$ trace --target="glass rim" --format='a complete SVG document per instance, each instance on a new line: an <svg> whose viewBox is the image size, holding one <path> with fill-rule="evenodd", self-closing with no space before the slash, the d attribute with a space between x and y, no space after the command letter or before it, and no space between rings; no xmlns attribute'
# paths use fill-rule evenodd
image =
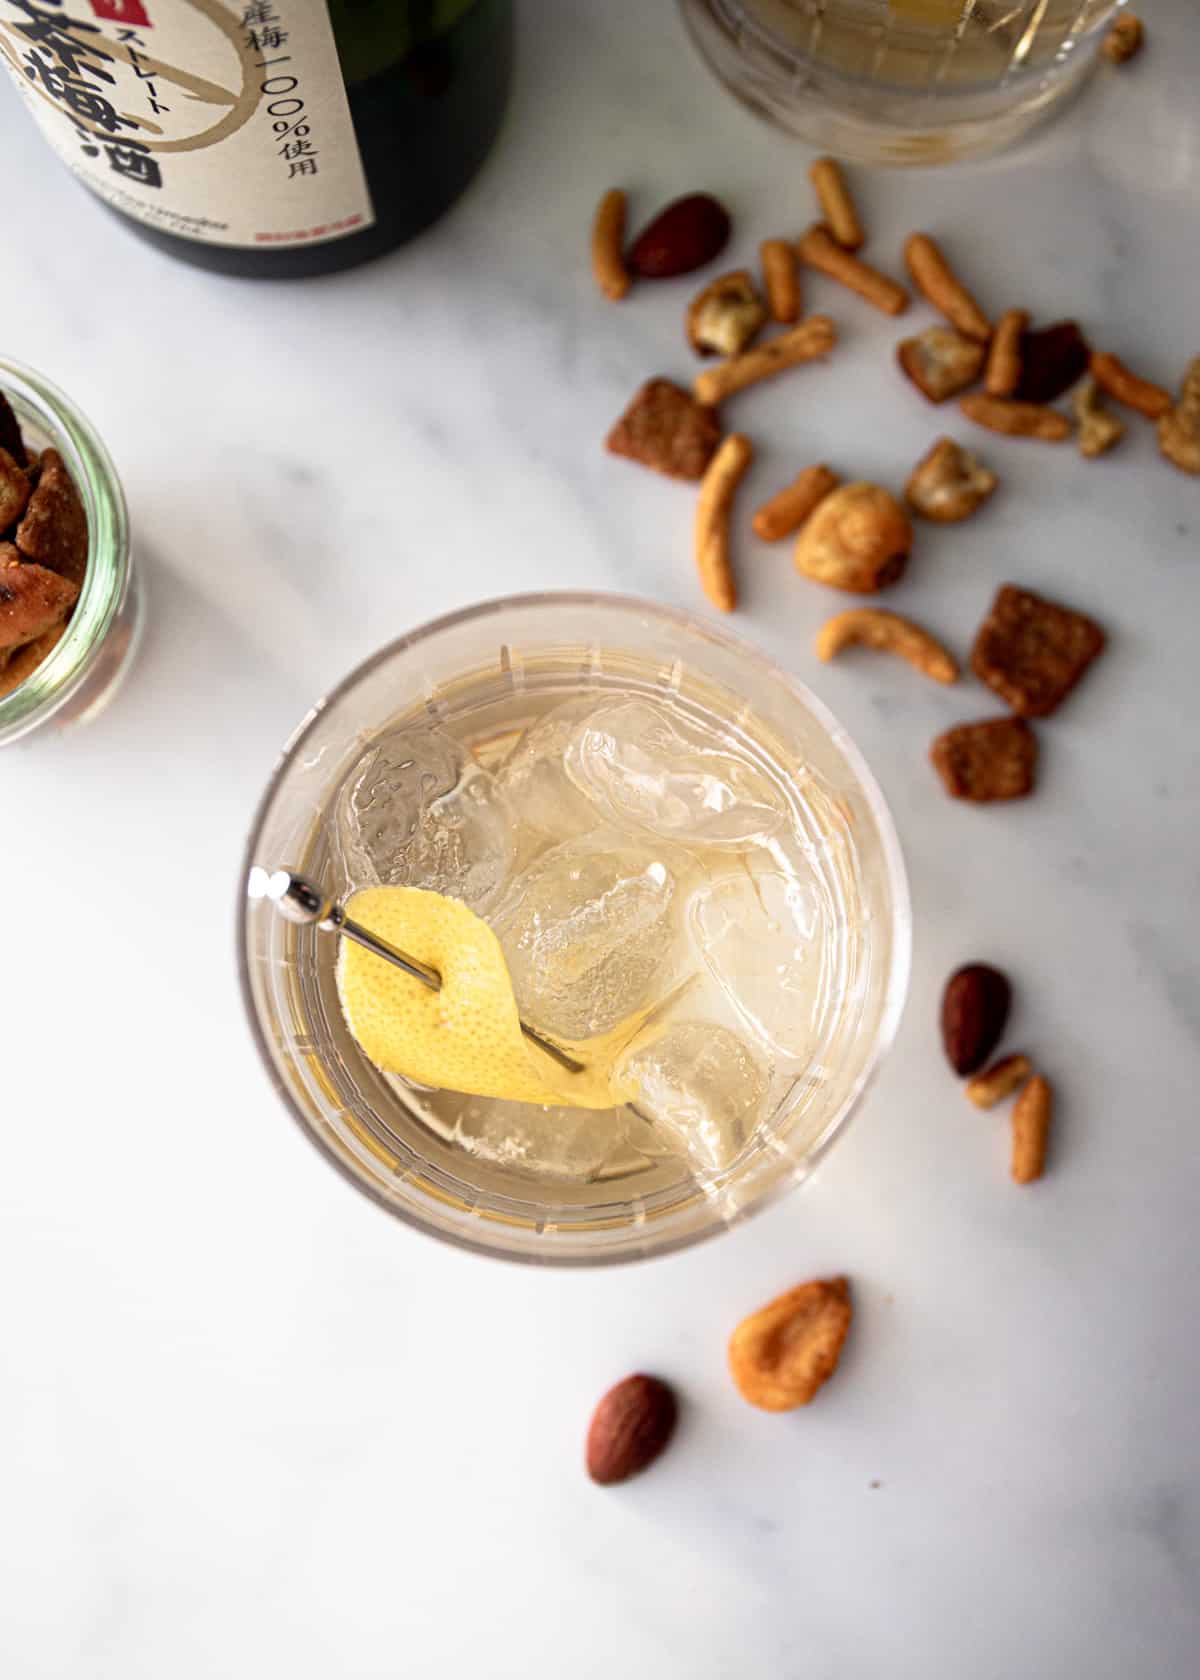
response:
<svg viewBox="0 0 1200 1680"><path fill-rule="evenodd" d="M56 447L65 442L69 467L80 469L84 482L76 486L88 512L88 561L80 595L65 633L39 666L11 693L0 698L0 743L16 739L57 711L84 680L119 611L130 566L128 514L123 489L114 463L95 426L56 383L21 361L0 354L0 387L6 383L17 408L30 410Z"/></svg>
<svg viewBox="0 0 1200 1680"><path fill-rule="evenodd" d="M714 14L714 23L730 32L732 27L754 39L759 48L774 59L782 76L791 78L798 67L818 68L824 84L836 85L849 91L911 98L914 89L908 83L877 78L864 79L861 72L844 69L787 43L745 0L706 0ZM965 97L1018 87L1027 82L1038 82L1045 76L1044 68L1009 62L1001 78L989 76L955 84L955 95ZM928 26L917 20L909 20L895 32L902 45L916 49L928 46ZM692 29L690 0L677 0L690 34ZM860 21L871 27L877 27L880 14L863 10ZM1114 11L1128 4L1130 0L1110 0ZM867 4L876 3L886 7L887 0L867 0ZM1097 47L1100 39L1100 24L1095 29Z"/></svg>
<svg viewBox="0 0 1200 1680"><path fill-rule="evenodd" d="M386 643L353 668L311 706L286 739L252 815L238 875L235 931L240 995L256 1049L270 1081L291 1118L312 1145L356 1191L409 1228L461 1250L522 1265L583 1269L639 1263L681 1252L720 1234L775 1203L799 1185L795 1174L784 1173L727 1220L665 1238L652 1248L630 1252L540 1253L499 1246L472 1235L441 1229L414 1211L396 1205L362 1177L318 1134L278 1071L255 1003L248 958L250 901L245 887L262 831L277 792L316 723L388 661L441 634L505 610L593 607L653 616L710 641L786 684L841 750L865 796L880 839L892 901L892 943L885 1003L869 1054L841 1108L804 1155L805 1178L817 1166L859 1108L896 1037L907 996L912 950L911 896L902 850L887 801L861 750L830 709L803 682L749 642L715 628L688 610L626 594L580 590L532 592L490 598L439 616Z"/></svg>

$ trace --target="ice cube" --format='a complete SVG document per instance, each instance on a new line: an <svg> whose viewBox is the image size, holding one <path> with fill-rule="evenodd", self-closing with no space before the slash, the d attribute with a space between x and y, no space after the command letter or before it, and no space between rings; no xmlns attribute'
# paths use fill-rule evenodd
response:
<svg viewBox="0 0 1200 1680"><path fill-rule="evenodd" d="M760 1117L770 1078L766 1068L741 1038L726 1027L701 1020L676 1021L648 1042L636 1042L618 1069L618 1076L632 1080L638 1088L632 1104L649 1123L657 1146L685 1158L699 1175L724 1171L743 1150Z"/></svg>
<svg viewBox="0 0 1200 1680"><path fill-rule="evenodd" d="M554 1036L579 1040L607 1032L641 1007L656 1000L671 977L676 881L670 867L649 849L636 850L601 837L566 841L544 853L512 883L490 919L503 947L522 1014L531 1024Z"/></svg>
<svg viewBox="0 0 1200 1680"><path fill-rule="evenodd" d="M510 806L491 775L479 767L462 746L436 726L394 730L377 741L340 790L334 819L338 845L348 885L411 885L440 891L482 911L492 903L510 874L515 850L515 823Z"/></svg>
<svg viewBox="0 0 1200 1680"><path fill-rule="evenodd" d="M586 832L599 826L598 809L578 791L565 772L564 756L582 721L596 710L596 698L590 695L560 704L527 729L497 772L497 782L536 849Z"/></svg>
<svg viewBox="0 0 1200 1680"><path fill-rule="evenodd" d="M803 1057L811 1043L823 985L822 917L814 886L774 870L756 874L746 870L720 878L695 892L689 906L689 926L704 963L742 1019L777 1053L792 1059Z"/></svg>
<svg viewBox="0 0 1200 1680"><path fill-rule="evenodd" d="M642 699L610 701L581 724L565 754L566 771L580 791L596 802L612 823L698 846L742 849L765 840L781 828L786 814L780 797L767 778L747 762L718 747L681 714Z"/></svg>
<svg viewBox="0 0 1200 1680"><path fill-rule="evenodd" d="M635 1170L638 1164L626 1137L622 1110L588 1111L556 1107L542 1107L494 1099L463 1098L453 1129L454 1142L476 1158L537 1176L587 1181L616 1166Z"/></svg>

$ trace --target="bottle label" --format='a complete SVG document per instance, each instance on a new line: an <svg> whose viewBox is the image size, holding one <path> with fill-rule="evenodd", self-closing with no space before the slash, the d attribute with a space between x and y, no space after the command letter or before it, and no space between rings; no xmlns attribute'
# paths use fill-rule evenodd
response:
<svg viewBox="0 0 1200 1680"><path fill-rule="evenodd" d="M287 248L329 241L371 225L374 217L326 3L314 0L0 0L0 51L50 144L91 189L118 209L165 233L220 245Z"/></svg>

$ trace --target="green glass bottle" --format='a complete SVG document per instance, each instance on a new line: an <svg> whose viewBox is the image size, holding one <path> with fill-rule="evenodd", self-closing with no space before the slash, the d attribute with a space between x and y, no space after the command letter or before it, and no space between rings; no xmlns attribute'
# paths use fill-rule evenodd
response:
<svg viewBox="0 0 1200 1680"><path fill-rule="evenodd" d="M47 137L83 183L137 233L171 254L222 273L281 279L332 272L388 251L420 232L453 203L479 169L495 139L505 108L512 68L512 0L64 0L0 0L0 53Z"/></svg>

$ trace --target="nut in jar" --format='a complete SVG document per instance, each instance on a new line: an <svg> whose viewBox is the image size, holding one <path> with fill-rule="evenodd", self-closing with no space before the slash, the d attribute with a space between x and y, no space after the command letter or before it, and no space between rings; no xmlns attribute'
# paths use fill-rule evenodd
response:
<svg viewBox="0 0 1200 1680"><path fill-rule="evenodd" d="M0 746L46 728L91 718L111 697L130 662L140 627L140 599L131 567L126 507L114 466L93 428L63 393L38 373L16 362L0 362L0 637Z"/></svg>

